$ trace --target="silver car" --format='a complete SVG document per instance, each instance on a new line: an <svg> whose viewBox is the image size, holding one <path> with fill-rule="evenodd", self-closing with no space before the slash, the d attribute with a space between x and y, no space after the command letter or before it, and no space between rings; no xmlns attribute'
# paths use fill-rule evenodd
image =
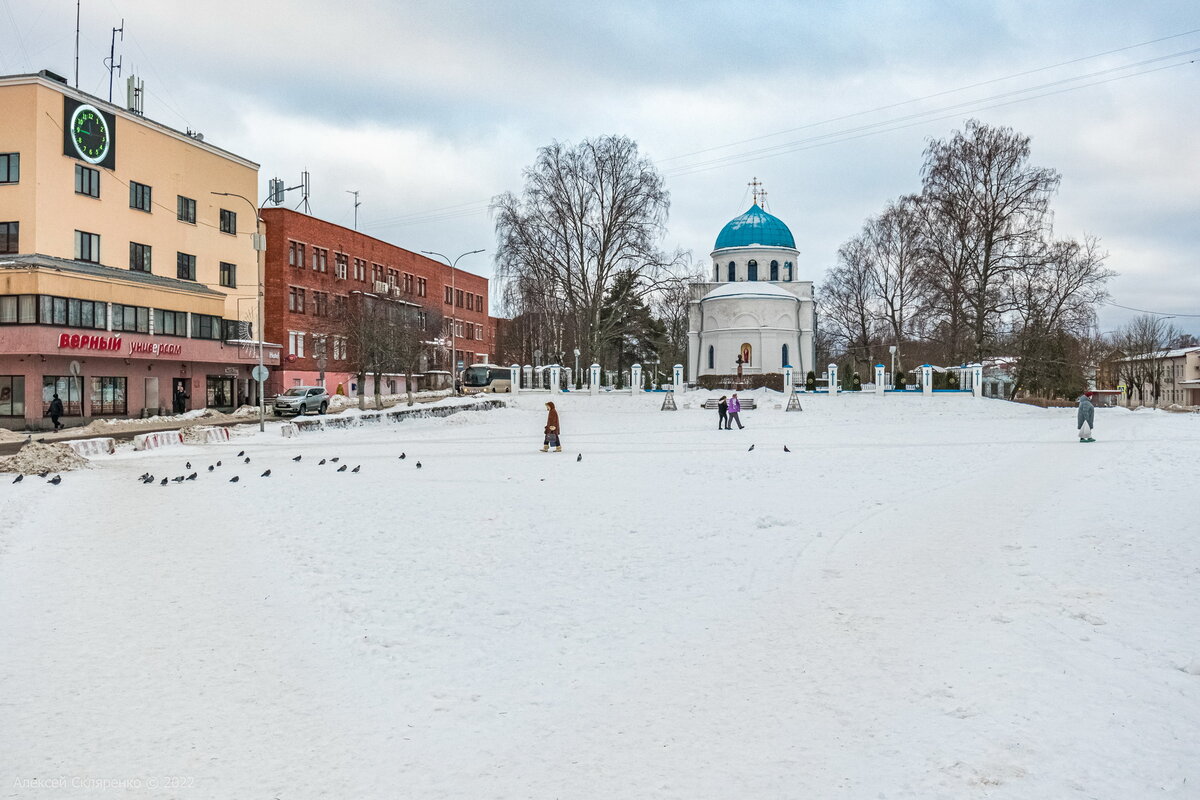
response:
<svg viewBox="0 0 1200 800"><path fill-rule="evenodd" d="M323 387L315 386L297 386L289 389L284 393L276 397L274 403L274 416L282 416L286 414L293 414L302 415L312 412L324 414L328 408L329 396Z"/></svg>

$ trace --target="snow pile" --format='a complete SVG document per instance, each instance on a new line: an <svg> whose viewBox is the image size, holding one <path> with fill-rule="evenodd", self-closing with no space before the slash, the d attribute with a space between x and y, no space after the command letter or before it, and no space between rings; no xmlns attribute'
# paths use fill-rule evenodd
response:
<svg viewBox="0 0 1200 800"><path fill-rule="evenodd" d="M89 467L89 463L87 459L79 455L67 445L58 443L30 442L14 455L0 460L0 472L20 473L25 475L38 474L44 472L61 472Z"/></svg>
<svg viewBox="0 0 1200 800"><path fill-rule="evenodd" d="M18 433L4 428L0 428L0 443L7 442L25 441L29 436L26 434Z"/></svg>
<svg viewBox="0 0 1200 800"><path fill-rule="evenodd" d="M127 432L140 430L148 426L158 426L177 425L181 427L224 419L225 415L213 409L197 409L177 415L154 416L143 418L108 418L95 420L87 425L72 431L72 433L84 435L91 434L107 434Z"/></svg>

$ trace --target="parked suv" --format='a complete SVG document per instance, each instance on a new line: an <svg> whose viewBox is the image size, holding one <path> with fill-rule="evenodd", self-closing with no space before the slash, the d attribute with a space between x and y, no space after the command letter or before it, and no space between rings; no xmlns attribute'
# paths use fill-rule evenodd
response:
<svg viewBox="0 0 1200 800"><path fill-rule="evenodd" d="M325 414L329 403L329 396L323 387L315 386L297 386L289 389L284 393L276 397L274 403L274 416L281 416L285 414L292 414L303 415L310 412Z"/></svg>

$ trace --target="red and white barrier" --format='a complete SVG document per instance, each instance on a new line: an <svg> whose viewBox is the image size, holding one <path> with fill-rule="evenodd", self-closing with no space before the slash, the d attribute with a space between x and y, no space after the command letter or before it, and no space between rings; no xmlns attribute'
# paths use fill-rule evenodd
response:
<svg viewBox="0 0 1200 800"><path fill-rule="evenodd" d="M216 443L227 442L232 438L229 429L224 427L195 426L191 428L193 438L200 443Z"/></svg>
<svg viewBox="0 0 1200 800"><path fill-rule="evenodd" d="M72 440L61 442L72 449L76 453L81 456L87 458L103 455L109 455L115 453L115 439L106 437L78 440Z"/></svg>
<svg viewBox="0 0 1200 800"><path fill-rule="evenodd" d="M138 451L160 448L166 446L182 444L182 437L179 431L163 431L151 433L141 434L134 436L134 449Z"/></svg>
<svg viewBox="0 0 1200 800"><path fill-rule="evenodd" d="M298 432L297 427L292 423L283 423L280 428L282 437L287 438L291 438L296 436Z"/></svg>

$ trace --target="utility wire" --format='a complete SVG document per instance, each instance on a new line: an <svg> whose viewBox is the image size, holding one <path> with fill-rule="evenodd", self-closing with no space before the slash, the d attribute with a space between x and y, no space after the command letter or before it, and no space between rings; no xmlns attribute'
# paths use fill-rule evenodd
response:
<svg viewBox="0 0 1200 800"><path fill-rule="evenodd" d="M1200 318L1200 314L1177 313L1152 311L1130 307L1106 300L1102 303L1124 309L1158 316L1169 317L1177 317Z"/></svg>

